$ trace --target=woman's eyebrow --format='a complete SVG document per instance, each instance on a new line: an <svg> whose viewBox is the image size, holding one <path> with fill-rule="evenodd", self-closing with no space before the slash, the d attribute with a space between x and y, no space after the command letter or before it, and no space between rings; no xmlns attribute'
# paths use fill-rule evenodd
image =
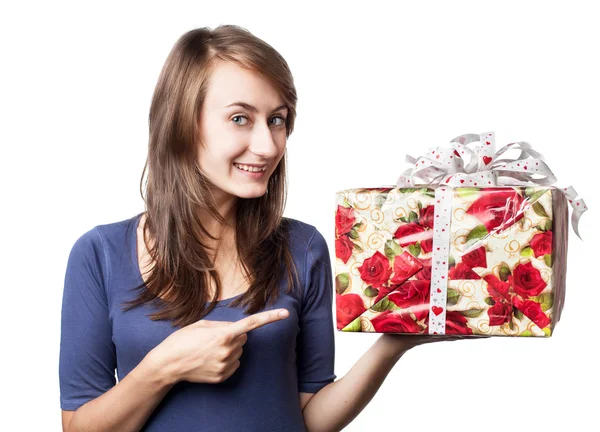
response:
<svg viewBox="0 0 600 432"><path fill-rule="evenodd" d="M256 107L252 105L245 102L239 101L238 101L225 106L225 108L228 108L232 106L239 106L244 108L250 111L255 113L259 111ZM282 105L272 110L272 112L287 108L286 105Z"/></svg>

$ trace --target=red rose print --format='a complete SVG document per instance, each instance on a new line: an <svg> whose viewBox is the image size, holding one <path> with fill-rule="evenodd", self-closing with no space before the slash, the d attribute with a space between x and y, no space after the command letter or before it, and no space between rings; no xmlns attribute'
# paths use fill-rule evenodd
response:
<svg viewBox="0 0 600 432"><path fill-rule="evenodd" d="M426 317L428 313L429 306L430 284L430 280L409 280L399 286L392 292L388 295L388 299L398 306L403 309L409 309L414 312L417 320L418 321Z"/></svg>
<svg viewBox="0 0 600 432"><path fill-rule="evenodd" d="M395 284L401 284L422 269L423 265L420 260L414 257L408 252L404 251L402 254L396 256L394 260L393 268L394 272L394 276L391 278L390 283Z"/></svg>
<svg viewBox="0 0 600 432"><path fill-rule="evenodd" d="M508 281L513 288L515 292L523 297L531 297L539 295L545 288L547 284L542 278L539 270L532 265L530 261L525 264L521 264L517 265L512 274L508 276Z"/></svg>
<svg viewBox="0 0 600 432"><path fill-rule="evenodd" d="M432 238L428 238L428 239L423 240L420 242L420 246L423 253L428 253L432 251L433 247L433 240ZM432 235L433 231L429 230L428 230L423 233L425 233L430 237L432 237Z"/></svg>
<svg viewBox="0 0 600 432"><path fill-rule="evenodd" d="M482 246L462 256L462 262L471 268L478 267L487 267L486 254L486 250L484 246Z"/></svg>
<svg viewBox="0 0 600 432"><path fill-rule="evenodd" d="M510 283L502 281L493 274L489 274L482 277L488 284L487 290L490 295L496 302L509 301L511 300L510 289Z"/></svg>
<svg viewBox="0 0 600 432"><path fill-rule="evenodd" d="M501 325L510 321L512 317L513 307L510 303L502 301L498 301L488 309L489 323L490 326L494 326Z"/></svg>
<svg viewBox="0 0 600 432"><path fill-rule="evenodd" d="M338 237L348 233L352 228L355 223L354 211L352 207L347 208L338 204L335 217L336 229L336 237Z"/></svg>
<svg viewBox="0 0 600 432"><path fill-rule="evenodd" d="M411 317L408 313L401 311L391 312L393 311L386 310L370 320L376 332L381 333L420 333L422 329Z"/></svg>
<svg viewBox="0 0 600 432"><path fill-rule="evenodd" d="M419 260L423 266L422 269L415 274L415 277L420 280L431 280L431 263L432 259L430 258L426 258L428 259L419 259Z"/></svg>
<svg viewBox="0 0 600 432"><path fill-rule="evenodd" d="M388 258L377 250L372 257L366 259L358 269L362 280L377 289L387 282L392 272Z"/></svg>
<svg viewBox="0 0 600 432"><path fill-rule="evenodd" d="M399 243L402 247L412 244L417 243L415 242L431 237L428 235L422 236L425 228L416 223L409 223L407 224L400 225L394 234L394 237L400 240Z"/></svg>
<svg viewBox="0 0 600 432"><path fill-rule="evenodd" d="M434 205L430 205L426 207L421 209L418 223L422 226L431 229L433 229L434 223Z"/></svg>
<svg viewBox="0 0 600 432"><path fill-rule="evenodd" d="M473 333L472 329L467 326L467 318L463 316L460 312L454 311L446 311L446 326L445 333L450 335L454 334L463 335L472 335Z"/></svg>
<svg viewBox="0 0 600 432"><path fill-rule="evenodd" d="M336 257L340 258L346 264L348 260L352 255L354 248L354 243L350 240L348 236L344 235L335 240L335 249Z"/></svg>
<svg viewBox="0 0 600 432"><path fill-rule="evenodd" d="M336 294L336 307L337 329L341 330L359 316L366 311L366 308L361 297L355 293L343 294L345 295Z"/></svg>
<svg viewBox="0 0 600 432"><path fill-rule="evenodd" d="M508 228L523 217L525 208L528 204L513 188L482 188L480 197L476 199L466 212L466 213L475 217L484 224L488 232L490 232L495 229L500 232Z"/></svg>
<svg viewBox="0 0 600 432"><path fill-rule="evenodd" d="M542 311L540 304L531 300L521 300L517 295L513 299L513 304L526 316L539 327L542 329L548 326L551 322L550 318Z"/></svg>
<svg viewBox="0 0 600 432"><path fill-rule="evenodd" d="M449 270L448 275L448 280L470 280L481 279L481 277L476 273L467 265L461 262L457 264Z"/></svg>
<svg viewBox="0 0 600 432"><path fill-rule="evenodd" d="M547 231L545 232L536 234L530 241L530 246L534 252L534 256L537 258L546 254L552 254L552 231Z"/></svg>
<svg viewBox="0 0 600 432"><path fill-rule="evenodd" d="M374 300L373 305L377 304L380 301L385 297L391 292L395 290L397 286L395 285L391 285L393 286L383 286L378 289L378 294Z"/></svg>

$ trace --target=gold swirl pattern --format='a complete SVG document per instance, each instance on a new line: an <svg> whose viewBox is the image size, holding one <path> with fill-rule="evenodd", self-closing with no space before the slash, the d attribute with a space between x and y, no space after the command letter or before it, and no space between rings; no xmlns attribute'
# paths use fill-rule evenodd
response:
<svg viewBox="0 0 600 432"><path fill-rule="evenodd" d="M506 323L501 326L501 329L505 335L512 336L516 335L520 333L519 326L514 324L512 325L516 328L513 331L510 327L510 322Z"/></svg>
<svg viewBox="0 0 600 432"><path fill-rule="evenodd" d="M459 251L463 249L462 247L466 242L466 241L468 234L468 229L466 234L461 234L458 232L461 230L456 230L456 235L452 241L452 243L455 249Z"/></svg>
<svg viewBox="0 0 600 432"><path fill-rule="evenodd" d="M370 234L367 240L367 247L368 247L373 250L378 250L384 245L385 241L385 239L379 231L377 231Z"/></svg>
<svg viewBox="0 0 600 432"><path fill-rule="evenodd" d="M505 244L504 250L509 253L509 257L511 257L516 253L520 251L521 247L520 243L516 240L513 240Z"/></svg>
<svg viewBox="0 0 600 432"><path fill-rule="evenodd" d="M532 334L536 336L540 336L544 335L544 332L533 322L527 318L528 322L528 324L526 326L526 330L529 330Z"/></svg>
<svg viewBox="0 0 600 432"><path fill-rule="evenodd" d="M372 208L369 214L370 220L372 223L379 224L383 223L385 219L385 215L383 211L382 211L378 208Z"/></svg>
<svg viewBox="0 0 600 432"><path fill-rule="evenodd" d="M360 272L358 269L358 267L362 266L364 264L361 262L354 262L350 267L349 272L351 275L356 277L360 278ZM350 282L352 279L354 278L350 278Z"/></svg>
<svg viewBox="0 0 600 432"><path fill-rule="evenodd" d="M552 273L549 271L545 269L541 269L540 271L540 275L541 275L543 281L547 283L545 284L549 284L552 277Z"/></svg>
<svg viewBox="0 0 600 432"><path fill-rule="evenodd" d="M472 309L472 308L479 309L484 309L480 304L480 303L474 300L471 300L471 301L467 303L465 310Z"/></svg>
<svg viewBox="0 0 600 432"><path fill-rule="evenodd" d="M372 195L370 191L357 191L354 196L355 199L352 202L353 206L358 210L365 210L369 208L372 204Z"/></svg>
<svg viewBox="0 0 600 432"><path fill-rule="evenodd" d="M395 220L399 220L400 218L408 216L407 215L407 213L403 206L398 206L394 208L393 212L394 218Z"/></svg>
<svg viewBox="0 0 600 432"><path fill-rule="evenodd" d="M496 231L491 234L490 237L494 239L504 240L508 238L510 233L510 229L508 229L501 232Z"/></svg>
<svg viewBox="0 0 600 432"><path fill-rule="evenodd" d="M358 215L360 216L357 216L355 224L360 222L361 224L359 229L355 228L355 229L357 233L361 233L367 230L370 220L365 219L362 215Z"/></svg>
<svg viewBox="0 0 600 432"><path fill-rule="evenodd" d="M417 210L417 214L418 212L418 200L417 200L411 196L406 202L408 207L412 210Z"/></svg>
<svg viewBox="0 0 600 432"><path fill-rule="evenodd" d="M476 327L477 331L481 334L490 334L492 333L492 329L489 325L489 320L483 319L476 321Z"/></svg>
<svg viewBox="0 0 600 432"><path fill-rule="evenodd" d="M515 223L517 231L522 232L526 232L530 231L533 225L533 224L532 220L524 216L519 222L521 222L516 224Z"/></svg>
<svg viewBox="0 0 600 432"><path fill-rule="evenodd" d="M359 318L361 329L361 331L366 332L375 332L374 326L373 326L371 322L368 318L364 316L360 316Z"/></svg>
<svg viewBox="0 0 600 432"><path fill-rule="evenodd" d="M474 283L469 281L470 280L465 280L464 282L460 282L458 288L460 293L465 297L473 297L476 291L476 288Z"/></svg>
<svg viewBox="0 0 600 432"><path fill-rule="evenodd" d="M459 222L460 222L464 221L466 213L466 210L460 207L459 207L455 209L453 213L453 217Z"/></svg>

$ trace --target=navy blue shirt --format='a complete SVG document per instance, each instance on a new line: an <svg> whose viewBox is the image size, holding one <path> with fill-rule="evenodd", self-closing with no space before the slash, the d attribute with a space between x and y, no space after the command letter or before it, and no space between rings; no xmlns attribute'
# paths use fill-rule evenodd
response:
<svg viewBox="0 0 600 432"><path fill-rule="evenodd" d="M290 232L290 247L302 284L302 293L293 290L286 294L287 278L280 282L280 296L275 304L262 310L285 308L290 312L288 317L248 332L239 367L229 378L218 384L181 381L174 385L151 414L142 431L220 431L305 431L298 392L315 393L334 380L334 326L332 314L333 287L330 257L324 236L313 226L288 217L292 221ZM143 282L137 258L136 228L141 214L123 221L96 226L77 239L69 255L64 284L62 307L59 373L61 410L75 410L106 392L140 363L147 353L180 327L173 327L171 321L152 321L147 315L157 310L146 304L123 313L121 303L135 298L136 292L128 289ZM228 305L240 295L222 301L203 319L237 321L247 316L242 307L233 308Z"/></svg>

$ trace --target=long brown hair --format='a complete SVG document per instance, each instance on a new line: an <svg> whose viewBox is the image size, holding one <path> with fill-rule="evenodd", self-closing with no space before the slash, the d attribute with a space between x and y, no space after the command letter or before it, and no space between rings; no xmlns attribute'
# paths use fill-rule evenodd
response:
<svg viewBox="0 0 600 432"><path fill-rule="evenodd" d="M140 191L145 202L144 241L147 245L147 231L154 243L148 250L153 265L145 283L131 289L140 291L138 298L125 303L125 311L149 302L160 305L159 311L150 315L151 320L173 320L173 326L185 326L202 318L215 307L222 284L202 238L217 239L203 227L198 216L199 210L207 210L221 225L234 229L237 255L246 274L250 276L251 283L247 292L230 303L230 307L245 306L247 314L253 314L276 301L282 276L287 273L288 290L300 285L297 270L289 249L289 230L292 220L283 217L287 195L286 172L286 150L268 182L267 194L257 198L237 200L235 210L235 228L219 214L209 188L210 184L197 165L197 150L198 122L212 68L217 61L233 62L259 73L273 85L288 108L286 123L286 139L292 133L296 112L297 97L292 75L284 58L272 47L242 27L231 25L221 25L214 29L208 27L191 30L180 37L169 54L160 74L152 99L149 118L149 149L140 184ZM206 307L210 277L216 284L215 295ZM148 173L145 198L142 186L146 169ZM298 284L293 284L292 271Z"/></svg>

